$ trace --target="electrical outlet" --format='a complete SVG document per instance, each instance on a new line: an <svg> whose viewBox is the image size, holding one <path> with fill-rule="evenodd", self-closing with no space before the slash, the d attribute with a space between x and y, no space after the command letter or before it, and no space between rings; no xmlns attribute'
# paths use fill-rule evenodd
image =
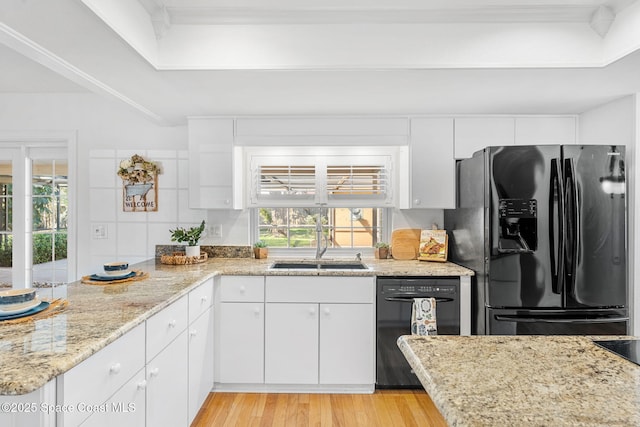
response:
<svg viewBox="0 0 640 427"><path fill-rule="evenodd" d="M93 239L106 239L108 238L107 233L107 229L106 225L102 224L93 224L92 227L92 233Z"/></svg>
<svg viewBox="0 0 640 427"><path fill-rule="evenodd" d="M220 238L222 237L222 228L221 224L215 224L210 226L210 233L211 237Z"/></svg>

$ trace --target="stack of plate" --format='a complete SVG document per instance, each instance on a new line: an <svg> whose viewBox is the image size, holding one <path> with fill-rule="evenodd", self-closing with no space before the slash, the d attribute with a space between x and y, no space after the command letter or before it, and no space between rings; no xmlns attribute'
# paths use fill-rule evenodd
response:
<svg viewBox="0 0 640 427"><path fill-rule="evenodd" d="M30 289L13 289L0 291L0 321L34 314L47 308L50 303L42 301L36 297L35 289L28 288Z"/></svg>
<svg viewBox="0 0 640 427"><path fill-rule="evenodd" d="M91 280L100 281L112 281L125 279L133 277L136 273L128 268L129 264L126 262L112 262L104 264L104 272L91 275L90 278Z"/></svg>

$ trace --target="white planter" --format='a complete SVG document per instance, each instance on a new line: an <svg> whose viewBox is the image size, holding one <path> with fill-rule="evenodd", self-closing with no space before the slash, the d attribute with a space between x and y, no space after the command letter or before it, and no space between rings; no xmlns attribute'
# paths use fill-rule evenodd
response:
<svg viewBox="0 0 640 427"><path fill-rule="evenodd" d="M200 245L195 245L197 246L186 246L185 250L186 252L186 256L191 257L199 257L200 255Z"/></svg>

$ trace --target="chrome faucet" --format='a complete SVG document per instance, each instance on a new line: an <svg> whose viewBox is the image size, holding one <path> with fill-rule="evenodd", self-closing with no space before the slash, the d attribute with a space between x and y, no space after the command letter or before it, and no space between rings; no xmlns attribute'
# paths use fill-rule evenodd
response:
<svg viewBox="0 0 640 427"><path fill-rule="evenodd" d="M316 221L316 253L315 258L318 260L323 256L327 249L328 245L328 238L324 235L321 220L321 215L319 214ZM321 242L324 238L324 246L323 248Z"/></svg>

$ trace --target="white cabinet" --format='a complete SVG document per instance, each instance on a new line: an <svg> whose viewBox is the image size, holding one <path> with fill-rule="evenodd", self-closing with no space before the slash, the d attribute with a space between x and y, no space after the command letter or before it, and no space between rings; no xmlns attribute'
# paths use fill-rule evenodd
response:
<svg viewBox="0 0 640 427"><path fill-rule="evenodd" d="M43 404L47 408L55 408L56 402L56 379L50 381L40 388L30 393L21 395L4 395L0 396L0 404L9 405L6 410L0 411L0 426L7 427L31 427L35 426L44 427L54 427L61 425L56 423L56 410L47 411L41 410Z"/></svg>
<svg viewBox="0 0 640 427"><path fill-rule="evenodd" d="M265 382L269 384L318 384L318 363L319 353L318 304L290 303L270 303L266 305L265 322Z"/></svg>
<svg viewBox="0 0 640 427"><path fill-rule="evenodd" d="M173 341L147 364L146 415L146 426L178 426L187 425L188 417L187 411L188 407L187 333L183 330L174 341Z"/></svg>
<svg viewBox="0 0 640 427"><path fill-rule="evenodd" d="M213 279L208 279L180 298L75 367L57 378L57 405L71 405L78 410L58 413L57 426L125 426L189 425L197 413L213 386L213 326L212 321Z"/></svg>
<svg viewBox="0 0 640 427"><path fill-rule="evenodd" d="M290 276L268 276L266 280L265 298L266 302L265 337L265 383L270 384L289 384L359 386L363 389L373 390L375 379L375 318L374 311L375 279L370 277Z"/></svg>
<svg viewBox="0 0 640 427"><path fill-rule="evenodd" d="M213 279L209 279L189 294L188 360L188 376L189 380L188 403L188 422L191 423L212 389L214 380L213 371L214 366L213 359L213 316L211 307L213 300Z"/></svg>
<svg viewBox="0 0 640 427"><path fill-rule="evenodd" d="M455 119L455 159L471 158L473 153L488 146L498 146L513 145L515 140L515 119L512 117L463 117Z"/></svg>
<svg viewBox="0 0 640 427"><path fill-rule="evenodd" d="M372 355L375 347L375 333L374 326L375 316L373 304L321 304L319 312L320 317L319 340L319 384L369 384L374 381L375 359Z"/></svg>
<svg viewBox="0 0 640 427"><path fill-rule="evenodd" d="M408 206L401 206L411 208L455 208L455 171L454 148L454 121L450 118L412 118L411 123L411 141L410 145L411 153L410 159L411 163L411 179L409 201Z"/></svg>
<svg viewBox="0 0 640 427"><path fill-rule="evenodd" d="M145 371L143 368L135 375L104 404L99 407L104 408L105 412L94 412L86 421L81 424L82 427L110 427L114 426L123 427L139 427L145 425L145 408L146 386Z"/></svg>
<svg viewBox="0 0 640 427"><path fill-rule="evenodd" d="M189 208L230 209L234 208L233 203L233 158L234 124L233 119L221 118L189 118L188 123L189 157Z"/></svg>
<svg viewBox="0 0 640 427"><path fill-rule="evenodd" d="M215 286L214 331L215 340L214 351L214 362L215 370L214 375L216 383L231 384L244 384L249 383L258 384L264 382L264 276L223 276Z"/></svg>
<svg viewBox="0 0 640 427"><path fill-rule="evenodd" d="M144 368L145 325L141 324L79 364L58 378L58 405L74 406L77 410L59 413L58 424L66 426L77 426L92 414L94 422L98 422L100 418L104 418L104 422L109 422L114 415L114 411L93 414L92 408L102 405L118 390L126 384L130 379ZM144 411L144 404L138 410Z"/></svg>
<svg viewBox="0 0 640 427"><path fill-rule="evenodd" d="M572 116L566 117L543 116L539 117L517 117L515 120L515 145L551 145L574 144L577 142L576 133L576 118Z"/></svg>

